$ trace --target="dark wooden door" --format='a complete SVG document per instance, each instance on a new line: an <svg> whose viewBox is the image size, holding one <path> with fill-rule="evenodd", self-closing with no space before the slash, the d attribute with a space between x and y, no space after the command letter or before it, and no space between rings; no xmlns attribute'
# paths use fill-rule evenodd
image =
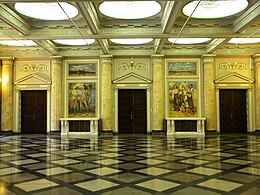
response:
<svg viewBox="0 0 260 195"><path fill-rule="evenodd" d="M219 96L220 98L220 132L223 133L246 133L247 131L247 121L246 100L246 90L234 89L222 89Z"/></svg>
<svg viewBox="0 0 260 195"><path fill-rule="evenodd" d="M47 130L47 91L41 90L37 91L21 91L21 133L24 134L46 134Z"/></svg>
<svg viewBox="0 0 260 195"><path fill-rule="evenodd" d="M119 133L122 134L146 134L147 130L147 126L146 99L146 90L140 89L120 89L118 92L118 115Z"/></svg>

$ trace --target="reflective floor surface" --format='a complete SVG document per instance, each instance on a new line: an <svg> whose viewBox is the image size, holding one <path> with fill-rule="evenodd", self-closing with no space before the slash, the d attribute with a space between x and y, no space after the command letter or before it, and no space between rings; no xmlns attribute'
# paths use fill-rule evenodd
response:
<svg viewBox="0 0 260 195"><path fill-rule="evenodd" d="M17 194L54 195L100 194L109 195L146 195L150 194L195 195L239 194L246 195L260 195L260 136L250 135L236 135L218 135L195 138L181 138L162 136L144 136L134 135L99 137L61 138L57 135L32 135L0 137L0 195L7 195Z"/></svg>

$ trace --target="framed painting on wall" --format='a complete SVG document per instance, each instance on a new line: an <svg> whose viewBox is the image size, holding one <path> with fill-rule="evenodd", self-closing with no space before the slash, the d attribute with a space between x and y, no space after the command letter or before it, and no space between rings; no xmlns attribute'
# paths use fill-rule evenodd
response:
<svg viewBox="0 0 260 195"><path fill-rule="evenodd" d="M179 76L197 76L198 74L198 61L196 60L170 60L172 61L168 61L167 64L168 76L172 77Z"/></svg>
<svg viewBox="0 0 260 195"><path fill-rule="evenodd" d="M73 62L68 62L68 77L93 77L97 76L97 62L81 62L71 61Z"/></svg>
<svg viewBox="0 0 260 195"><path fill-rule="evenodd" d="M96 83L94 82L74 82L72 83L68 83L68 117L77 118L87 118L96 117L96 101L97 93L96 87Z"/></svg>
<svg viewBox="0 0 260 195"><path fill-rule="evenodd" d="M198 117L198 86L197 81L169 81L168 86L168 116L170 117L177 118L194 117Z"/></svg>

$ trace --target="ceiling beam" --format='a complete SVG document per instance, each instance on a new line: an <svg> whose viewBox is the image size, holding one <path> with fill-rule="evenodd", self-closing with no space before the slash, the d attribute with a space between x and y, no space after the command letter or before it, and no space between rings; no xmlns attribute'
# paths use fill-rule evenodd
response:
<svg viewBox="0 0 260 195"><path fill-rule="evenodd" d="M25 38L30 40L29 36L32 31L29 24L18 15L10 9L5 5L4 4L0 4L0 19L4 21L7 24L14 28L14 29L20 33L24 36L27 36L23 38ZM57 51L53 46L50 41L36 40L34 40L35 43L42 47L47 51L53 55L57 55L58 52ZM10 36L8 33L4 33L6 37L7 36L11 38L9 39L19 39L19 38L14 36Z"/></svg>
<svg viewBox="0 0 260 195"><path fill-rule="evenodd" d="M241 32L248 27L253 23L256 21L259 21L260 17L260 1L257 1L253 6L244 13L234 22L233 27L233 31L237 33L240 32Z"/></svg>
<svg viewBox="0 0 260 195"><path fill-rule="evenodd" d="M57 55L58 53L58 52L55 48L52 42L51 41L39 40L34 40L35 44L36 43L47 51L53 55Z"/></svg>
<svg viewBox="0 0 260 195"><path fill-rule="evenodd" d="M224 38L216 38L212 40L209 44L206 49L207 53L212 53L218 49L216 48L219 48L221 44L225 42L226 39Z"/></svg>
<svg viewBox="0 0 260 195"><path fill-rule="evenodd" d="M103 53L105 54L109 54L109 45L107 40L105 39L98 39L97 41L101 48Z"/></svg>
<svg viewBox="0 0 260 195"><path fill-rule="evenodd" d="M155 41L154 48L154 52L155 54L159 54L162 50L167 40L168 39L163 38L161 39L156 39Z"/></svg>
<svg viewBox="0 0 260 195"><path fill-rule="evenodd" d="M89 38L99 39L120 38L152 38L150 37L157 38L170 38L176 36L181 29L182 28L174 28L170 34L162 34L160 28L118 28L104 29L100 29L100 33L95 35L90 32L89 29L83 28L79 28L84 37ZM29 35L24 38L15 31L11 29L0 29L0 34L10 34L18 37L22 39L42 40L63 39L71 39L82 38L77 29L75 28L66 28L62 29L58 28L45 28L41 29L33 29ZM199 38L202 37L217 38L215 37L222 38L230 38L238 36L234 33L231 27L207 27L202 28L194 27L190 27L186 28L182 31L182 38L189 37L195 37ZM240 34L240 37L246 37L257 31L260 27L256 26L255 27L251 27L246 30L243 34Z"/></svg>
<svg viewBox="0 0 260 195"><path fill-rule="evenodd" d="M89 2L77 2L76 5L80 11L81 13L81 14L87 23L89 28L89 29L93 35L98 35L99 33L99 21L98 16L95 10L93 3ZM109 53L109 49L107 40L103 39L97 39L97 43L98 43L101 49L104 54L108 54Z"/></svg>
<svg viewBox="0 0 260 195"><path fill-rule="evenodd" d="M171 33L173 27L177 19L177 17L181 9L185 2L186 1L167 1L165 7L163 14L161 24L162 22L162 33L167 34ZM156 39L154 47L155 47L154 52L154 53L159 54L162 50L167 40L168 39L163 38L161 39Z"/></svg>
<svg viewBox="0 0 260 195"><path fill-rule="evenodd" d="M1 3L0 6L0 19L7 24L15 29L15 30L24 35L29 35L31 30L30 25L18 15L5 5Z"/></svg>
<svg viewBox="0 0 260 195"><path fill-rule="evenodd" d="M163 33L167 33L166 34L170 33L176 21L177 17L179 13L182 9L183 4L184 6L185 1L167 1L165 7L163 14L162 21L162 29Z"/></svg>
<svg viewBox="0 0 260 195"><path fill-rule="evenodd" d="M94 34L98 34L99 32L99 23L97 14L93 5L93 3L89 2L77 2L75 4L79 10L81 14L87 23L89 28L93 35Z"/></svg>

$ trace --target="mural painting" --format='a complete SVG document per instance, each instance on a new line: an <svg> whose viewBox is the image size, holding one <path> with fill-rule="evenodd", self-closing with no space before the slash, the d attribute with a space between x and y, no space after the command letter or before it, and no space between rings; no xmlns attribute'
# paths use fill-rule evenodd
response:
<svg viewBox="0 0 260 195"><path fill-rule="evenodd" d="M184 81L186 82L169 82L169 117L196 117L198 116L197 111L197 83L196 81L192 81L188 82Z"/></svg>
<svg viewBox="0 0 260 195"><path fill-rule="evenodd" d="M96 76L96 63L70 63L68 68L69 72L68 74L70 74L67 76L73 76L71 77L78 76Z"/></svg>
<svg viewBox="0 0 260 195"><path fill-rule="evenodd" d="M77 117L79 118L84 117L95 117L96 113L96 87L95 83L69 83L69 90L68 113L68 117Z"/></svg>
<svg viewBox="0 0 260 195"><path fill-rule="evenodd" d="M197 72L196 62L168 62L168 75L171 76L196 76Z"/></svg>

